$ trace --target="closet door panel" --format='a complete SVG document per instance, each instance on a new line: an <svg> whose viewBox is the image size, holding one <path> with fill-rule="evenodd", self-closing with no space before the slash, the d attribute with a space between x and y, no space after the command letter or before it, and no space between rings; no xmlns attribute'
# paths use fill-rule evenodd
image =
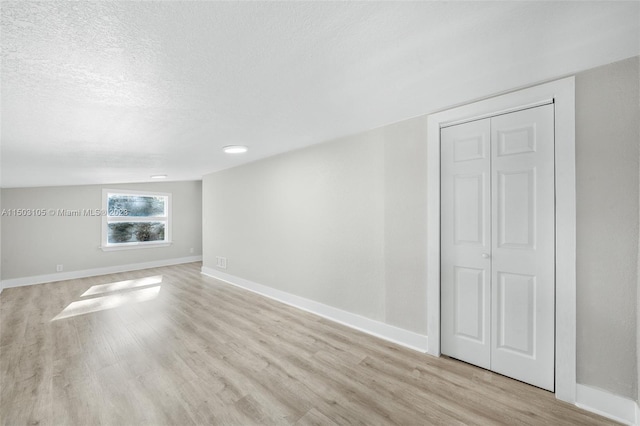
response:
<svg viewBox="0 0 640 426"><path fill-rule="evenodd" d="M490 193L490 121L486 119L443 129L441 135L442 205L441 242L441 295L442 316L441 321L442 353L466 361L485 368L490 368L490 295L491 263L489 255L491 246Z"/></svg>
<svg viewBox="0 0 640 426"><path fill-rule="evenodd" d="M492 208L492 275L491 279L492 329L491 369L495 371L549 390L554 390L555 286L555 209L553 104L491 118Z"/></svg>

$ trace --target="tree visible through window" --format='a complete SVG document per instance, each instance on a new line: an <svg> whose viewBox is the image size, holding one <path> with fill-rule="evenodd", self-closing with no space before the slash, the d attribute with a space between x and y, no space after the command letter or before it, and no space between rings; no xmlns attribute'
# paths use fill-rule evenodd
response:
<svg viewBox="0 0 640 426"><path fill-rule="evenodd" d="M170 242L169 237L170 194L158 193L145 193L134 191L126 191L104 190L103 194L105 211L103 215L103 247L110 248L160 244Z"/></svg>

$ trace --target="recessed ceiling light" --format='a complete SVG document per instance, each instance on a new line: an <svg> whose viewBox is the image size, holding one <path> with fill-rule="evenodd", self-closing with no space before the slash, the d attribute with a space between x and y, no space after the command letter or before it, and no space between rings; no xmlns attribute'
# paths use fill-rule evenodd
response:
<svg viewBox="0 0 640 426"><path fill-rule="evenodd" d="M248 149L246 146L236 145L231 145L223 147L223 152L227 153L228 154L239 154L244 153L248 151Z"/></svg>
<svg viewBox="0 0 640 426"><path fill-rule="evenodd" d="M151 175L153 176L149 176L153 179L166 179L167 177L167 175Z"/></svg>

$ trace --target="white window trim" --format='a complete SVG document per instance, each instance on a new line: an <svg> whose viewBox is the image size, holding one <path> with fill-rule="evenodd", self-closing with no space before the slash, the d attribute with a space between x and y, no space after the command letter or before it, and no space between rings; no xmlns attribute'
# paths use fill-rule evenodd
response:
<svg viewBox="0 0 640 426"><path fill-rule="evenodd" d="M571 403L576 402L576 204L575 171L575 80L573 76L525 89L433 114L428 117L427 152L427 271L428 353L440 357L440 128L451 124L508 112L552 100L555 105L555 118L556 206L556 320L555 353L555 398Z"/></svg>
<svg viewBox="0 0 640 426"><path fill-rule="evenodd" d="M102 191L102 219L101 223L102 229L102 235L100 248L104 251L114 251L166 247L172 245L172 198L171 193L166 193L146 191L119 189L110 189L104 188ZM167 211L165 233L165 241L159 242L141 242L113 244L108 242L108 236L107 225L109 221L109 216L105 213L108 209L108 194L136 195L159 196L167 197ZM131 221L130 217L123 216L115 221ZM111 221L114 221L112 216Z"/></svg>

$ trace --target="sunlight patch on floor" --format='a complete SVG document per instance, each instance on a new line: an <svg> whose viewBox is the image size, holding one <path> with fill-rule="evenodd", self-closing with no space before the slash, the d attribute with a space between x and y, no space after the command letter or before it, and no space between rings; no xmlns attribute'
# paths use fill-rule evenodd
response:
<svg viewBox="0 0 640 426"><path fill-rule="evenodd" d="M89 288L81 297L89 296L134 288L147 286L162 283L163 275L157 275L148 277L105 284L99 285L95 285Z"/></svg>
<svg viewBox="0 0 640 426"><path fill-rule="evenodd" d="M89 298L72 302L50 321L63 319L116 308L125 305L149 301L157 298L161 288L162 275L143 278L92 286L81 297L107 293L113 293L103 296ZM146 288L130 290L142 286Z"/></svg>

